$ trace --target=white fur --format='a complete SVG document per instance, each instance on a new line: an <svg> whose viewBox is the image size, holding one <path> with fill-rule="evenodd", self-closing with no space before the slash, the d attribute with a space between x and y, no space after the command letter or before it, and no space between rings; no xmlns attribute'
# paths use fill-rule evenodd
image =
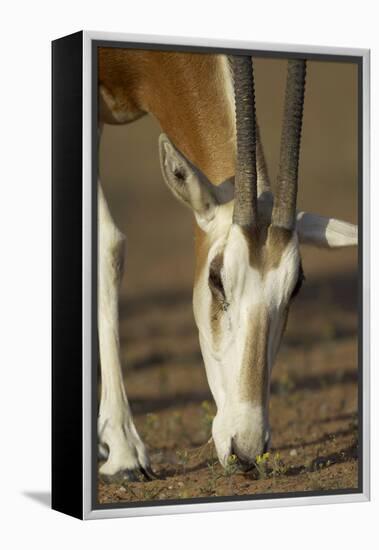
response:
<svg viewBox="0 0 379 550"><path fill-rule="evenodd" d="M299 257L296 233L289 243L278 267L266 273L265 277L257 270L250 266L248 246L240 228L231 224L231 208L223 206L218 208L213 223L208 225L209 231L207 236L211 243L207 264L195 289L194 300L195 317L199 329L201 346L209 384L217 405L217 413L213 428L213 436L219 459L225 465L230 454L233 437L246 459L252 460L262 452L262 441L267 439L269 431L268 418L268 411L249 402L241 402L239 381L243 360L243 356L247 339L252 336L250 319L258 311L264 310L270 318L269 347L267 368L271 371L279 343L284 316L284 310L289 300L298 273ZM224 266L222 272L222 277L227 300L230 304L221 321L221 338L215 347L211 337L212 332L210 321L211 293L208 286L209 265L214 257L222 248L224 253Z"/></svg>
<svg viewBox="0 0 379 550"><path fill-rule="evenodd" d="M117 229L112 219L102 190L99 183L98 192L99 249L98 274L98 326L102 385L98 424L99 444L108 448L108 458L99 471L105 475L113 475L121 471L130 471L139 470L140 466L146 469L150 466L145 447L138 434L133 421L123 382L120 357L118 306L119 285L122 272L124 237Z"/></svg>
<svg viewBox="0 0 379 550"><path fill-rule="evenodd" d="M322 247L337 248L349 246L356 246L358 243L358 230L357 226L349 223L332 218L327 218L317 215L304 212L297 213L297 230L299 237L300 243L311 244Z"/></svg>

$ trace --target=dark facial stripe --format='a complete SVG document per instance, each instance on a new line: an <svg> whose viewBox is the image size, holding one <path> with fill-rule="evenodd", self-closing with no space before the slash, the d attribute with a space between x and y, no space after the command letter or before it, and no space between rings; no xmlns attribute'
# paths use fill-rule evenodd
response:
<svg viewBox="0 0 379 550"><path fill-rule="evenodd" d="M228 305L227 305L225 293L222 282L221 271L223 265L224 257L222 253L220 253L213 259L210 265L208 282L211 294L210 323L213 341L216 347L218 345L220 334L220 324L223 312L227 309Z"/></svg>
<svg viewBox="0 0 379 550"><path fill-rule="evenodd" d="M241 400L251 402L257 405L265 406L268 394L268 383L269 377L267 361L267 349L270 323L269 322L269 316L265 308L261 307L254 312L249 321L248 333L245 344L242 362L240 378L240 392Z"/></svg>
<svg viewBox="0 0 379 550"><path fill-rule="evenodd" d="M263 274L279 266L282 256L290 241L293 235L292 231L279 227L262 225L252 229L242 228L243 233L249 249L249 262L252 268L259 270Z"/></svg>

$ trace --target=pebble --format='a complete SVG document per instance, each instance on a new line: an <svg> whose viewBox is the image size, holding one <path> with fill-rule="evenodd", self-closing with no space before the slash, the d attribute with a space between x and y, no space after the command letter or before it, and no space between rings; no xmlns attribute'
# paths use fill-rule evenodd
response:
<svg viewBox="0 0 379 550"><path fill-rule="evenodd" d="M289 453L291 457L293 457L297 456L297 450L295 449L291 449L290 453Z"/></svg>

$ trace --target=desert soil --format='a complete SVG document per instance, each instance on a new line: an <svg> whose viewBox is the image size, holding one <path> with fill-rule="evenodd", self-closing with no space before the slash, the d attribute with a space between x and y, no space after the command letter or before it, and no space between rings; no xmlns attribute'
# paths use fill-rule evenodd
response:
<svg viewBox="0 0 379 550"><path fill-rule="evenodd" d="M121 330L127 390L137 427L148 447L157 480L149 481L105 483L99 479L99 502L104 503L127 501L182 499L201 497L335 490L357 487L358 479L357 358L355 297L356 293L356 278L352 273L328 277L321 276L305 285L292 309L285 337L272 379L270 409L272 432L272 447L266 461L248 473L236 472L233 463L226 472L218 465L210 437L214 405L208 388L190 306L191 295L188 289L170 291L124 302L121 309Z"/></svg>

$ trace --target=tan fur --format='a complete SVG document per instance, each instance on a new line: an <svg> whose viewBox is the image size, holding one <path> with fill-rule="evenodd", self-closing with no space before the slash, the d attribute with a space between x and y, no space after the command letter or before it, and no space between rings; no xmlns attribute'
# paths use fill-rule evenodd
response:
<svg viewBox="0 0 379 550"><path fill-rule="evenodd" d="M270 226L256 226L252 229L242 229L249 248L249 257L251 267L258 270L263 274L279 266L282 256L292 236L292 232L287 229L270 225Z"/></svg>
<svg viewBox="0 0 379 550"><path fill-rule="evenodd" d="M206 233L194 222L195 244L195 250L196 264L195 262L194 287L197 283L206 264L209 250L209 242Z"/></svg>
<svg viewBox="0 0 379 550"><path fill-rule="evenodd" d="M219 184L235 174L235 123L231 113L224 80L225 59L218 55L121 49L113 48L99 48L99 73L100 117L104 122L116 124L127 123L149 112L157 119L162 129L185 156L199 168L200 168L212 183ZM204 233L196 225L196 274L199 274L207 256L207 247Z"/></svg>
<svg viewBox="0 0 379 550"><path fill-rule="evenodd" d="M99 48L99 59L100 114L104 122L117 124L129 122L146 113L152 114L158 121L162 129L185 156L201 169L211 182L215 184L220 183L234 174L235 148L235 128L234 115L230 108L230 101L225 83L225 57L218 55L106 48Z"/></svg>
<svg viewBox="0 0 379 550"><path fill-rule="evenodd" d="M250 331L245 344L241 373L240 384L240 395L242 401L250 402L256 405L265 406L268 395L268 383L269 375L267 367L267 354L269 323L269 317L267 311L263 306L255 311L249 322Z"/></svg>

